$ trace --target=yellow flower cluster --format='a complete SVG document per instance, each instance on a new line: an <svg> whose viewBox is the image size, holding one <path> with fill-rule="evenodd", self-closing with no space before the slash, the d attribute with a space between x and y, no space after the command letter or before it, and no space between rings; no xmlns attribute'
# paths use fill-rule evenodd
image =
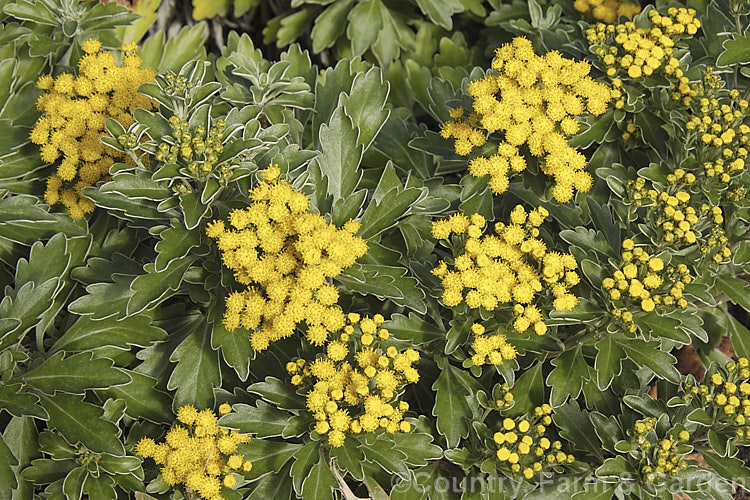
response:
<svg viewBox="0 0 750 500"><path fill-rule="evenodd" d="M690 86L689 79L685 76L677 58L673 57L673 49L676 39L684 34L694 35L701 26L694 9L678 8L669 8L666 15L661 15L657 10L650 10L648 14L650 25L646 28L638 28L632 20L618 25L598 23L586 31L586 36L596 55L607 67L607 75L613 77L623 72L633 79L649 76L659 71L677 81L673 98L678 99L682 98L686 105L697 95L697 91ZM618 109L624 107L624 102L621 98L615 105Z"/></svg>
<svg viewBox="0 0 750 500"><path fill-rule="evenodd" d="M236 453L238 444L249 442L252 436L217 426L217 415L209 408L198 412L191 404L178 408L177 419L182 425L175 425L168 431L164 442L157 444L152 438L142 438L137 444L135 450L137 454L145 458L152 458L160 467L162 479L171 486L182 484L197 493L206 500L223 500L220 493L222 486L232 489L236 484L236 479L232 474L233 469L248 472L252 467L252 463L244 459L243 455ZM231 406L225 403L219 407L219 416L231 413Z"/></svg>
<svg viewBox="0 0 750 500"><path fill-rule="evenodd" d="M626 309L637 303L642 311L648 312L653 311L657 305L674 306L681 308L687 307L687 301L683 296L684 287L692 281L685 264L680 264L675 268L671 266L665 266L663 260L657 257L652 257L640 247L636 247L632 239L627 239L623 241L622 261L619 269L614 272L612 276L604 279L602 285L615 307L612 311L613 316L625 322L629 331L633 333L638 329L633 320L633 313Z"/></svg>
<svg viewBox="0 0 750 500"><path fill-rule="evenodd" d="M641 11L640 6L636 3L632 3L628 1L616 0L575 0L573 5L576 10L597 20L607 23L614 23L619 17L624 16L630 19Z"/></svg>
<svg viewBox="0 0 750 500"><path fill-rule="evenodd" d="M728 259L733 255L728 245L728 239L722 225L724 220L722 208L718 206L710 206L703 203L700 207L700 213L705 217L710 220L713 224L710 230L710 235L702 243L700 249L702 255L712 254L712 260L718 264Z"/></svg>
<svg viewBox="0 0 750 500"><path fill-rule="evenodd" d="M553 196L560 202L568 202L573 196L574 189L588 192L593 182L591 176L583 170L588 162L582 154L568 144L566 137L576 133L580 127L576 117L587 111L597 116L603 113L612 97L610 87L594 81L589 75L590 67L588 62L565 59L556 50L541 56L535 55L531 42L524 37L517 37L513 41L498 48L491 67L498 75L490 74L479 80L470 82L467 90L473 98L474 112L464 121L462 109L451 111L452 120L442 125L441 134L445 139L454 137L456 154L468 155L475 146L484 144L486 132L502 132L503 138L494 156L474 158L469 165L469 173L476 177L491 176L489 187L495 195L507 191L509 183L509 173L526 170L526 160L519 148L526 143L530 155L543 158L540 165L543 172L554 179Z"/></svg>
<svg viewBox="0 0 750 500"><path fill-rule="evenodd" d="M734 89L729 92L729 99L719 99L715 97L702 97L699 101L699 113L692 117L685 126L689 131L697 134L700 139L700 149L699 154L703 160L702 164L705 175L708 179L715 179L725 185L730 184L733 180L737 181L747 169L746 164L750 139L750 127L743 122L748 115L750 105L747 100L739 98L739 91Z"/></svg>
<svg viewBox="0 0 750 500"><path fill-rule="evenodd" d="M337 288L326 280L339 274L367 252L367 243L355 235L360 225L354 221L349 221L340 229L328 224L321 215L309 212L309 200L305 194L295 190L286 182L279 179L279 167L273 166L263 172L263 179L250 193L251 205L244 209L234 209L229 216L230 229L221 220L211 222L206 230L208 236L217 240L224 265L233 271L237 282L249 288L231 293L226 299L226 309L223 321L226 328L231 331L240 327L253 331L250 337L253 348L258 351L267 350L269 343L293 335L298 324L305 322L307 326L307 338L314 345L323 345L329 333L339 331L345 324L345 315L336 305L339 296Z"/></svg>
<svg viewBox="0 0 750 500"><path fill-rule="evenodd" d="M686 468L688 464L684 459L685 454L679 451L678 446L687 442L691 439L689 432L683 429L678 431L675 429L669 430L664 438L658 439L655 432L656 426L656 417L649 417L635 422L633 429L628 431L632 441L639 449L642 456L646 463L642 466L641 471L647 482L652 483L667 476L674 476L682 469Z"/></svg>
<svg viewBox="0 0 750 500"><path fill-rule="evenodd" d="M750 363L747 358L741 357L735 362L730 362L725 365L724 371L715 373L709 377L708 381L698 385L686 384L685 389L684 401L705 409L709 415L713 416L715 422L733 429L737 438L745 443L750 443Z"/></svg>
<svg viewBox="0 0 750 500"><path fill-rule="evenodd" d="M316 421L314 431L321 435L327 435L328 443L333 447L343 447L346 434L372 433L382 428L386 433L409 432L412 427L402 418L409 407L408 402L395 400L396 395L404 385L417 382L420 376L413 365L420 357L419 353L411 348L400 351L392 345L385 348L379 344L388 340L390 335L387 329L382 328L384 317L378 314L363 318L357 313L348 313L346 324L337 339L327 342L325 354L311 362L300 359L288 363L286 369L292 377L291 384L306 387L306 404Z"/></svg>
<svg viewBox="0 0 750 500"><path fill-rule="evenodd" d="M561 451L563 445L559 440L552 441L545 435L552 422L550 415L553 409L547 404L534 408L533 414L515 419L506 418L501 422L502 430L495 433L493 438L498 447L496 455L502 466L509 468L512 473L520 474L527 480L531 479L546 468L561 465L571 464L575 462L574 456Z"/></svg>
<svg viewBox="0 0 750 500"><path fill-rule="evenodd" d="M486 331L484 326L478 323L474 323L471 328L474 338L471 348L476 352L471 356L472 363L476 366L481 366L487 363L494 365L501 365L504 360L515 359L517 354L515 347L507 342L507 338L504 335L497 333L493 335L485 335Z"/></svg>
<svg viewBox="0 0 750 500"><path fill-rule="evenodd" d="M483 308L491 312L502 304L514 304L513 311L515 318L513 325L517 331L523 332L532 327L537 335L544 335L547 330L540 308L532 303L544 288L550 290L554 299L552 306L556 311L568 311L574 308L578 301L576 297L569 293L569 288L579 283L580 278L576 272L577 262L572 255L548 251L545 243L539 237L539 227L549 214L543 206L528 212L519 204L511 211L509 224L499 223L495 224L496 235L481 236L486 223L483 216L474 213L470 218L459 214L434 222L432 226L432 236L437 239L448 239L451 234L466 235L462 253L453 259L453 269L449 269L446 261L441 261L431 272L440 279L444 288L442 299L446 307L455 307L463 301L472 309Z"/></svg>
<svg viewBox="0 0 750 500"><path fill-rule="evenodd" d="M37 83L38 88L47 91L37 100L37 108L44 113L37 121L30 135L31 141L41 147L41 159L47 163L53 163L62 157L55 173L48 179L45 200L50 206L60 202L67 208L71 217L80 218L94 210L94 203L81 195L81 189L93 185L103 177L108 176L110 166L117 161L131 161L126 156L105 146L99 139L105 134L105 119L111 116L127 128L133 121L132 112L137 108L154 109L157 103L137 92L139 85L154 78L155 71L140 68L142 61L136 53L137 46L133 43L122 45L123 59L121 66L117 65L113 53L100 50L101 45L99 41L91 39L83 42L82 47L85 54L78 63L78 77L68 73L62 73L54 78L48 75L42 76Z"/></svg>
<svg viewBox="0 0 750 500"><path fill-rule="evenodd" d="M682 242L687 245L691 245L697 242L697 236L694 229L699 220L696 210L689 205L691 197L688 191L695 180L695 176L682 169L676 169L667 180L672 180L671 185L675 187L673 195L665 191L660 192L652 188L646 189L646 180L640 177L634 181L629 181L628 186L632 191L631 197L640 204L650 199L648 217L653 220L655 226L661 230L661 238L668 244Z"/></svg>

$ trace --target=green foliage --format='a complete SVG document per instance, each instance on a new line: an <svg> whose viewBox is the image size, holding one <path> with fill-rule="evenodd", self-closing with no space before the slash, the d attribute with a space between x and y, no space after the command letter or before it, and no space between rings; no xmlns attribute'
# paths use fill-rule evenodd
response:
<svg viewBox="0 0 750 500"><path fill-rule="evenodd" d="M142 437L161 438L182 405L210 408L232 405L219 424L254 436L236 450L253 463L252 470L235 474L236 487L221 489L223 498L402 499L573 498L652 500L680 492L693 499L731 499L732 484L748 488L747 449L750 431L743 417L750 388L745 358L750 357L749 214L747 168L723 182L716 165L727 168L745 141L712 146L689 124L695 118L725 119L722 103L739 110L750 89L748 6L736 0L656 2L633 20L640 27L649 26L650 11L695 7L702 31L677 41L673 52L696 94L693 103L672 98L681 83L660 74L636 79L622 75L621 102L598 117L583 114L569 144L585 155L594 184L569 203L559 204L546 188L544 165L531 155L504 195L493 197L486 180L467 175L467 162L439 132L454 107L472 108L468 84L489 74L492 50L519 34L530 38L538 55L558 49L565 57L589 61L594 79L612 85L608 69L586 37L588 23L569 1L388 0L193 1L192 18L213 21L153 33L160 2L138 4L142 19L117 3L25 0L0 3L0 285L0 498L199 498L191 488L170 486L152 461L137 457L135 446ZM390 335L383 348L419 350L418 380L393 396L409 405L403 416L410 432L350 432L337 448L318 430L304 391L293 384L288 362L314 359L326 351L306 340L306 326L260 353L253 350L244 327L230 331L222 321L228 297L243 284L225 267L209 224L250 205L263 171L276 164L282 178L309 197L312 211L339 227L354 218L369 253L332 280L343 312L383 316ZM107 49L144 38L139 57L159 74L138 90L159 104L155 111L135 110L130 126L107 117L104 144L127 155L127 162L110 165L107 179L82 191L97 207L88 219L76 220L43 202L44 180L54 172L27 138L38 117L36 79L75 70L84 40L97 37ZM544 313L545 336L515 329L513 306L486 309L444 305L441 281L430 270L464 251L459 236L437 247L431 223L456 213L480 213L490 224L506 222L517 204L550 212L538 235L550 251L572 254L578 264L575 309ZM679 307L617 304L605 280L625 268L628 241L680 276ZM684 189L696 211L695 244L667 240L665 200ZM474 322L505 336L518 355L498 365L474 365ZM550 436L552 449L522 455L518 472L496 454L505 440L521 439L520 421L534 421L528 436ZM686 346L692 347L699 370L684 369ZM693 183L679 183L678 168L697 176ZM674 475L658 460L675 457ZM498 144L488 144L479 153L489 157ZM746 115L728 121L737 132ZM220 32L230 22L246 31ZM721 346L728 338L736 356Z"/></svg>

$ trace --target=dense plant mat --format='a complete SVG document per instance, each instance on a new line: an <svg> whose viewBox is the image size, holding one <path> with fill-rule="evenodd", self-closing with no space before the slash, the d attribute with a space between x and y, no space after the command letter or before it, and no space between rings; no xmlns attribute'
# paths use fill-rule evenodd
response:
<svg viewBox="0 0 750 500"><path fill-rule="evenodd" d="M737 0L529 0L239 0L113 3L73 0L0 1L0 469L0 499L346 500L497 499L696 500L746 498L750 489L750 173L750 3Z"/></svg>

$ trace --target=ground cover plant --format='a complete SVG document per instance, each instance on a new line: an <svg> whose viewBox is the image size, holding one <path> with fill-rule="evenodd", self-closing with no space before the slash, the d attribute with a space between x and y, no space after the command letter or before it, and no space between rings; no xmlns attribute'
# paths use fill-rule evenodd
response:
<svg viewBox="0 0 750 500"><path fill-rule="evenodd" d="M465 499L734 499L750 495L750 173L750 3L738 0L528 0L240 0L114 3L74 0L3 0L0 4L0 476L0 499Z"/></svg>

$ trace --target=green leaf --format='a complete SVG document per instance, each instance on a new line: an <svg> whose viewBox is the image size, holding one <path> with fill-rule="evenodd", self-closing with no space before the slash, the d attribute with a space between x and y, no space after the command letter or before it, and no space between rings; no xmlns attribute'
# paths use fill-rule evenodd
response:
<svg viewBox="0 0 750 500"><path fill-rule="evenodd" d="M696 408L688 414L686 418L688 421L698 423L705 426L709 426L713 425L713 419L704 409L700 408Z"/></svg>
<svg viewBox="0 0 750 500"><path fill-rule="evenodd" d="M30 466L26 468L22 471L21 476L24 480L39 484L46 484L51 483L59 479L63 479L67 473L75 468L76 462L69 460L62 461L49 459L37 459L32 461Z"/></svg>
<svg viewBox="0 0 750 500"><path fill-rule="evenodd" d="M413 205L426 194L426 190L415 188L400 189L398 186L390 190L378 201L372 200L367 207L360 221L361 225L359 233L362 237L368 240L373 238L387 229L397 224L400 219L408 215ZM389 162L384 171L384 176L387 171L391 163Z"/></svg>
<svg viewBox="0 0 750 500"><path fill-rule="evenodd" d="M129 316L154 308L174 291L178 290L182 282L185 272L192 262L192 258L174 259L161 271L155 271L153 264L149 263L144 266L146 274L138 276L133 280L130 287L132 292L127 304L126 313Z"/></svg>
<svg viewBox="0 0 750 500"><path fill-rule="evenodd" d="M173 416L171 408L172 400L170 396L155 387L158 381L154 378L135 371L120 369L131 377L131 381L127 384L95 391L100 397L105 398L122 399L126 404L126 414L133 419L144 419L156 423L167 423L173 421Z"/></svg>
<svg viewBox="0 0 750 500"><path fill-rule="evenodd" d="M82 189L82 194L91 199L98 206L108 210L113 210L112 215L118 216L127 220L134 219L159 220L167 219L171 216L177 216L174 210L163 213L157 209L158 203L147 199L134 199L114 191L107 191L92 187L86 187Z"/></svg>
<svg viewBox="0 0 750 500"><path fill-rule="evenodd" d="M715 286L717 290L729 297L731 301L741 307L746 311L750 312L750 288L745 280L726 275L718 275L716 281Z"/></svg>
<svg viewBox="0 0 750 500"><path fill-rule="evenodd" d="M205 59L205 42L208 37L208 31L206 22L201 22L191 26L186 26L175 36L170 36L165 45L164 38L164 33L160 31L154 36L148 38L144 43L141 52L143 62L142 67L151 68L159 72L173 71L177 73L187 62L197 59Z"/></svg>
<svg viewBox="0 0 750 500"><path fill-rule="evenodd" d="M663 127L664 121L661 117L645 109L634 114L634 122L636 126L640 128L643 140L649 145L663 158L667 153L667 145L669 137Z"/></svg>
<svg viewBox="0 0 750 500"><path fill-rule="evenodd" d="M628 358L634 362L639 366L644 366L650 369L660 378L666 379L676 384L680 384L680 375L675 366L676 362L676 358L670 354L660 350L656 341L652 342L646 342L639 339L632 339L618 334L615 338L617 343L625 352Z"/></svg>
<svg viewBox="0 0 750 500"><path fill-rule="evenodd" d="M254 383L247 388L248 393L257 394L278 408L284 410L298 410L305 406L305 398L299 395L292 389L288 383L283 382L277 378L273 377L266 377L264 381Z"/></svg>
<svg viewBox="0 0 750 500"><path fill-rule="evenodd" d="M397 313L392 315L384 324L383 327L388 329L392 336L399 340L408 341L416 345L421 345L425 343L445 337L445 333L438 327L427 322L415 313L411 313L407 316Z"/></svg>
<svg viewBox="0 0 750 500"><path fill-rule="evenodd" d="M317 16L311 32L311 36L313 43L313 52L318 53L327 48L333 46L336 41L344 32L347 26L346 19L351 7L352 0L342 0L331 3L321 14Z"/></svg>
<svg viewBox="0 0 750 500"><path fill-rule="evenodd" d="M277 474L267 474L259 479L255 484L255 487L250 495L246 497L249 500L266 500L270 499L283 500L294 499L293 490L293 482L290 476L290 470L291 466L287 465Z"/></svg>
<svg viewBox="0 0 750 500"><path fill-rule="evenodd" d="M447 30L451 30L453 26L452 21L452 14L464 11L464 7L460 0L417 0L417 4L422 12L434 23L442 27Z"/></svg>
<svg viewBox="0 0 750 500"><path fill-rule="evenodd" d="M667 408L665 404L662 400L656 400L646 395L641 396L631 394L623 396L622 401L623 403L641 413L645 416L652 416L656 418L667 412Z"/></svg>
<svg viewBox="0 0 750 500"><path fill-rule="evenodd" d="M615 416L606 417L602 414L596 411L589 412L589 417L599 438L602 443L602 448L613 453L615 451L618 440L621 435L621 431L619 423Z"/></svg>
<svg viewBox="0 0 750 500"><path fill-rule="evenodd" d="M396 433L391 436L395 444L394 449L400 450L406 454L405 462L413 466L423 466L427 465L429 461L440 459L443 455L443 449L433 443L433 437L429 434L418 432L410 433Z"/></svg>
<svg viewBox="0 0 750 500"><path fill-rule="evenodd" d="M322 154L313 160L324 177L328 179L327 193L332 196L334 204L337 200L348 198L354 191L362 174L359 165L362 157L363 147L357 143L358 133L351 120L345 113L343 106L339 106L334 111L328 124L321 124L319 135Z"/></svg>
<svg viewBox="0 0 750 500"><path fill-rule="evenodd" d="M28 468L34 458L42 457L38 440L38 433L36 420L31 417L14 417L7 424L2 436L6 444L18 462L18 466L15 469L16 477L19 481L19 485L14 494L18 499L29 499L33 497L34 486L22 477L20 472Z"/></svg>
<svg viewBox="0 0 750 500"><path fill-rule="evenodd" d="M13 384L8 384L0 385L0 408L17 417L21 417L25 415L31 416L45 420L48 418L43 409L38 405L39 399L36 395L21 390L22 384L17 383Z"/></svg>
<svg viewBox="0 0 750 500"><path fill-rule="evenodd" d="M101 388L126 384L132 380L127 374L113 367L113 360L105 358L92 359L93 355L90 351L77 354L64 358L64 352L61 351L52 355L36 368L26 373L22 378L23 382L51 395L56 391L62 391L74 393L83 393L86 389Z"/></svg>
<svg viewBox="0 0 750 500"><path fill-rule="evenodd" d="M728 332L732 343L732 347L738 356L743 357L750 357L750 331L739 321L731 314L726 314Z"/></svg>
<svg viewBox="0 0 750 500"><path fill-rule="evenodd" d="M3 8L3 13L16 18L31 21L41 24L53 26L58 26L59 22L53 13L44 2L32 2L25 0L22 0L11 3L5 4Z"/></svg>
<svg viewBox="0 0 750 500"><path fill-rule="evenodd" d="M726 40L723 44L723 50L719 55L716 61L716 66L729 66L737 64L745 64L750 63L750 32L743 35L736 33L732 33L733 38Z"/></svg>
<svg viewBox="0 0 750 500"><path fill-rule="evenodd" d="M163 272L173 260L180 259L187 255L190 249L200 244L200 232L188 230L175 219L171 221L172 226L159 233L161 240L156 243L155 248L157 255L153 265L156 272Z"/></svg>
<svg viewBox="0 0 750 500"><path fill-rule="evenodd" d="M612 500L617 489L617 485L608 484L597 482L583 484L583 490L573 495L573 500Z"/></svg>
<svg viewBox="0 0 750 500"><path fill-rule="evenodd" d="M32 328L38 324L43 314L52 307L54 298L59 284L59 278L52 278L36 286L34 282L26 282L17 289L14 297L6 295L0 303L0 315L5 320L19 319L21 323L15 323L16 326L6 325L0 325L2 327L12 327L5 331L0 339L0 351L17 342Z"/></svg>
<svg viewBox="0 0 750 500"><path fill-rule="evenodd" d="M333 494L333 490L338 488L338 484L326 461L325 461L321 452L318 460L305 478L302 487L302 497L306 500L330 500L334 498Z"/></svg>
<svg viewBox="0 0 750 500"><path fill-rule="evenodd" d="M373 443L365 439L360 439L361 444L360 449L363 451L366 461L376 463L385 471L396 475L404 479L408 479L409 475L409 469L405 461L407 457L406 453L394 447L393 441L385 436L387 434L379 434Z"/></svg>
<svg viewBox="0 0 750 500"><path fill-rule="evenodd" d="M621 237L619 224L615 224L612 214L608 205L600 205L592 196L587 196L585 200L595 228L600 231L605 235L607 241L612 249L621 249Z"/></svg>
<svg viewBox="0 0 750 500"><path fill-rule="evenodd" d="M18 260L15 275L15 280L17 285L27 282L33 282L38 285L52 278L59 278L65 273L71 259L66 250L68 241L63 234L59 233L54 236L45 244L40 241L33 244L30 251L28 260L22 258Z"/></svg>
<svg viewBox="0 0 750 500"><path fill-rule="evenodd" d="M152 324L149 316L141 315L124 318L118 321L111 317L103 320L95 320L90 316L82 316L57 340L50 350L50 354L61 350L72 351L79 351L106 346L128 349L132 346L144 347L154 342L164 340L167 334L164 330Z"/></svg>
<svg viewBox="0 0 750 500"><path fill-rule="evenodd" d="M69 472L63 482L62 490L67 500L80 500L81 498L83 487L83 483L88 475L88 471L86 467L80 466Z"/></svg>
<svg viewBox="0 0 750 500"><path fill-rule="evenodd" d="M302 484L305 478L309 475L310 471L319 458L321 443L313 441L309 442L294 454L294 462L291 468L291 476L293 481L294 489L299 496L302 492Z"/></svg>
<svg viewBox="0 0 750 500"><path fill-rule="evenodd" d="M209 213L211 205L204 205L201 201L201 194L197 192L191 192L193 193L184 194L179 196L179 203L184 215L184 224L188 230L194 230L200 223L201 219Z"/></svg>
<svg viewBox="0 0 750 500"><path fill-rule="evenodd" d="M625 353L616 343L613 337L605 334L604 338L595 344L597 351L594 365L594 369L596 373L596 383L600 390L608 389L614 378L620 374L622 369L621 360L625 357Z"/></svg>
<svg viewBox="0 0 750 500"><path fill-rule="evenodd" d="M654 339L659 339L663 337L673 340L683 345L691 343L690 336L680 328L681 323L677 319L658 315L654 312L650 312L638 317L637 322L644 332L651 336Z"/></svg>
<svg viewBox="0 0 750 500"><path fill-rule="evenodd" d="M115 283L92 283L86 287L87 294L80 297L68 305L68 311L80 315L90 315L95 320L108 318L115 315L124 315L128 301L131 297L133 293L130 286L134 276L128 276L116 274L111 276Z"/></svg>
<svg viewBox="0 0 750 500"><path fill-rule="evenodd" d="M707 464L721 476L729 481L737 484L747 491L750 491L750 471L745 465L743 461L735 458L726 457L722 457L707 450L703 450L702 454Z"/></svg>
<svg viewBox="0 0 750 500"><path fill-rule="evenodd" d="M620 455L612 458L607 458L600 467L597 468L595 472L596 476L608 482L619 481L621 477L631 479L636 472L632 465L622 456Z"/></svg>
<svg viewBox="0 0 750 500"><path fill-rule="evenodd" d="M12 490L16 489L18 484L12 467L18 465L18 461L4 441L3 436L0 434L0 498L11 498Z"/></svg>
<svg viewBox="0 0 750 500"><path fill-rule="evenodd" d="M541 362L535 362L532 366L528 367L517 379L512 388L511 393L514 397L514 406L505 412L510 416L518 416L530 412L536 406L541 404L546 401L545 396L544 381Z"/></svg>
<svg viewBox="0 0 750 500"><path fill-rule="evenodd" d="M124 448L118 437L120 431L115 425L102 419L103 411L100 407L83 401L81 396L63 393L58 393L53 396L40 394L42 405L49 415L49 424L63 434L70 443L82 442L89 450L120 456L125 453Z"/></svg>
<svg viewBox="0 0 750 500"><path fill-rule="evenodd" d="M363 150L367 151L379 133L390 114L390 110L386 109L390 85L387 81L384 81L381 69L377 67L373 67L366 72L357 73L352 84L351 91L340 95L340 102L344 107L346 114L352 121L353 126L358 130L357 144L363 146ZM381 0L375 0L378 4ZM359 7L361 3L354 9Z"/></svg>
<svg viewBox="0 0 750 500"><path fill-rule="evenodd" d="M469 432L469 424L473 419L476 408L475 393L482 388L467 372L451 365L447 358L443 358L442 371L431 388L436 392L432 415L436 417L436 426L439 433L445 436L449 449L458 446L461 437L467 437Z"/></svg>
<svg viewBox="0 0 750 500"><path fill-rule="evenodd" d="M389 299L398 305L406 307L424 315L427 311L427 305L424 300L425 295L416 278L408 276L409 269L398 266L389 266L370 264L356 264L335 278L344 290L363 295L371 294L383 299Z"/></svg>
<svg viewBox="0 0 750 500"><path fill-rule="evenodd" d="M210 309L210 315L213 322L211 336L211 345L214 350L221 349L222 357L227 364L234 369L241 381L247 380L250 370L250 360L254 358L255 354L250 343L248 334L244 329L240 329L230 332L225 328L222 322L223 307L214 302Z"/></svg>
<svg viewBox="0 0 750 500"><path fill-rule="evenodd" d="M603 459L601 443L596 433L593 425L586 410L581 410L578 404L574 399L557 408L554 413L553 420L560 430L560 435L569 441L576 449L587 453L601 460Z"/></svg>
<svg viewBox="0 0 750 500"><path fill-rule="evenodd" d="M186 404L191 404L203 408L210 408L214 406L214 398L213 387L221 387L221 374L219 368L218 353L211 348L210 342L211 328L209 323L204 319L194 331L187 336L174 351L169 360L177 363L167 383L167 390L176 390L174 397L173 408L177 408Z"/></svg>
<svg viewBox="0 0 750 500"><path fill-rule="evenodd" d="M549 402L553 407L557 407L566 401L568 397L577 398L582 388L584 378L588 376L589 368L584 359L581 353L581 345L579 344L576 348L565 352L550 362L556 367L549 374L546 380L546 384L551 389Z"/></svg>
<svg viewBox="0 0 750 500"><path fill-rule="evenodd" d="M382 17L380 11L383 7L381 0L360 0L354 8L349 11L348 17L347 36L351 42L352 55L355 57L361 55L375 43L382 25Z"/></svg>
<svg viewBox="0 0 750 500"><path fill-rule="evenodd" d="M95 478L93 475L88 475L85 480L83 487L83 493L87 495L89 499L114 500L118 497L115 488L114 481L111 476L102 474Z"/></svg>
<svg viewBox="0 0 750 500"><path fill-rule="evenodd" d="M247 404L237 404L233 405L234 411L222 417L219 421L220 425L237 429L243 433L251 433L256 436L263 438L281 436L285 428L290 417L289 413L275 408L262 400L258 400L255 407Z"/></svg>
<svg viewBox="0 0 750 500"><path fill-rule="evenodd" d="M560 232L560 237L564 240L572 245L576 245L585 250L591 250L598 253L603 256L613 256L613 250L602 233L598 231L578 226L575 230L567 229Z"/></svg>
<svg viewBox="0 0 750 500"><path fill-rule="evenodd" d="M360 442L356 439L345 439L343 446L331 449L331 457L336 460L339 467L350 474L356 481L362 481L364 476L362 465L364 459L364 455L360 446Z"/></svg>
<svg viewBox="0 0 750 500"><path fill-rule="evenodd" d="M301 444L275 441L263 439L252 439L249 443L238 445L238 452L243 455L245 460L250 460L253 465L251 472L245 475L254 479L269 473L277 474L284 466L302 446Z"/></svg>

